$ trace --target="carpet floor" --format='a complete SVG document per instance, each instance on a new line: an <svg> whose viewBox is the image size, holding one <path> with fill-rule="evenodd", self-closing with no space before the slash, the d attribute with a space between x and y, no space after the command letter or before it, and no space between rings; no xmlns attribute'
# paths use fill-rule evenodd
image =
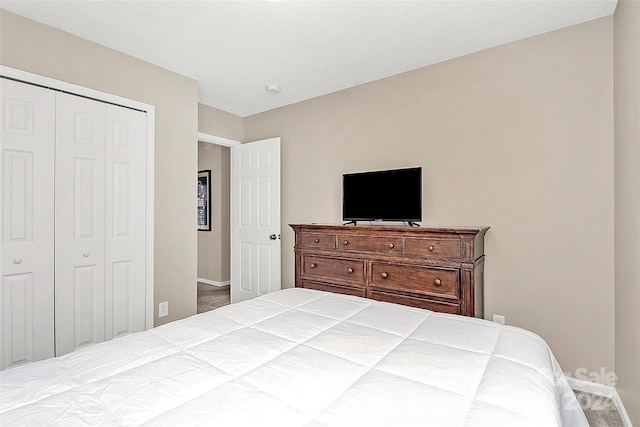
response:
<svg viewBox="0 0 640 427"><path fill-rule="evenodd" d="M573 390L584 412L589 423L590 427L625 427L620 416L612 399L607 398L589 393Z"/></svg>
<svg viewBox="0 0 640 427"><path fill-rule="evenodd" d="M623 427L624 425L618 412L612 400L599 396L584 392L574 391L584 411L590 426L591 427ZM197 283L197 290L198 299L197 304L197 312L202 313L208 311L230 304L230 286L218 287L201 283Z"/></svg>
<svg viewBox="0 0 640 427"><path fill-rule="evenodd" d="M230 304L230 289L229 285L220 287L201 283L197 283L197 313L201 313Z"/></svg>

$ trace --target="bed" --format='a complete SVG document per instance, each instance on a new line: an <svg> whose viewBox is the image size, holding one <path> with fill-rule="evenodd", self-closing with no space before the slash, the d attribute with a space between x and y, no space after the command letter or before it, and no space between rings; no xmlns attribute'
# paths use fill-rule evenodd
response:
<svg viewBox="0 0 640 427"><path fill-rule="evenodd" d="M538 336L525 330L471 318L313 290L296 288L283 290L87 348L59 357L0 372L0 423L4 425L78 425L355 426L567 426L589 426L549 346Z"/></svg>

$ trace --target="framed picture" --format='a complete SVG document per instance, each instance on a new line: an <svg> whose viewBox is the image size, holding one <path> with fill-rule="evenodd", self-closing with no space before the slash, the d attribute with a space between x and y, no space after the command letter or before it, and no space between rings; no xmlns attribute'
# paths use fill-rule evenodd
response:
<svg viewBox="0 0 640 427"><path fill-rule="evenodd" d="M211 231L211 170L198 171L197 194L197 222L199 231Z"/></svg>

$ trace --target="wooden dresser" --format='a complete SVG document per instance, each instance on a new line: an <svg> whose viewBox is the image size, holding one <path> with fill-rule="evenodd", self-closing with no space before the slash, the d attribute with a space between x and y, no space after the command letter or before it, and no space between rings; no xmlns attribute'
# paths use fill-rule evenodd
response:
<svg viewBox="0 0 640 427"><path fill-rule="evenodd" d="M295 286L352 295L467 316L483 317L484 248L484 236L488 228L416 228L405 226L384 226L292 224L295 235Z"/></svg>

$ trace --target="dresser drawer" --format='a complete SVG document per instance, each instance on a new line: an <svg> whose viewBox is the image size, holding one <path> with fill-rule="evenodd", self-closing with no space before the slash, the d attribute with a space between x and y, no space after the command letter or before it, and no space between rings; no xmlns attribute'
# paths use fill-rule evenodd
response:
<svg viewBox="0 0 640 427"><path fill-rule="evenodd" d="M390 290L395 292L410 293L422 295L428 295L457 300L460 296L460 291L459 270L455 269L434 268L421 266L375 262L372 262L369 283L370 288L381 290Z"/></svg>
<svg viewBox="0 0 640 427"><path fill-rule="evenodd" d="M350 251L375 252L389 254L401 254L403 249L401 237L378 237L351 235L337 235L337 239L338 249Z"/></svg>
<svg viewBox="0 0 640 427"><path fill-rule="evenodd" d="M300 234L300 246L307 248L332 249L336 248L336 234L314 233L309 233L305 232Z"/></svg>
<svg viewBox="0 0 640 427"><path fill-rule="evenodd" d="M445 239L441 240L417 238L407 238L405 241L405 254L410 255L417 255L425 257L441 258L460 259L461 255L461 244L459 239Z"/></svg>
<svg viewBox="0 0 640 427"><path fill-rule="evenodd" d="M363 286L365 285L365 264L364 260L345 259L319 256L302 255L302 270L301 274L303 278L323 278L332 281L341 281Z"/></svg>
<svg viewBox="0 0 640 427"><path fill-rule="evenodd" d="M365 298L366 296L366 289L363 287L357 287L343 286L335 284L329 283L313 282L315 281L302 280L300 283L300 287L310 289L343 294L357 296Z"/></svg>
<svg viewBox="0 0 640 427"><path fill-rule="evenodd" d="M424 298L408 296L376 291L369 291L369 298L375 300L388 302L426 309L438 312L453 314L461 314L461 308L460 304L449 303L445 302L429 300Z"/></svg>

